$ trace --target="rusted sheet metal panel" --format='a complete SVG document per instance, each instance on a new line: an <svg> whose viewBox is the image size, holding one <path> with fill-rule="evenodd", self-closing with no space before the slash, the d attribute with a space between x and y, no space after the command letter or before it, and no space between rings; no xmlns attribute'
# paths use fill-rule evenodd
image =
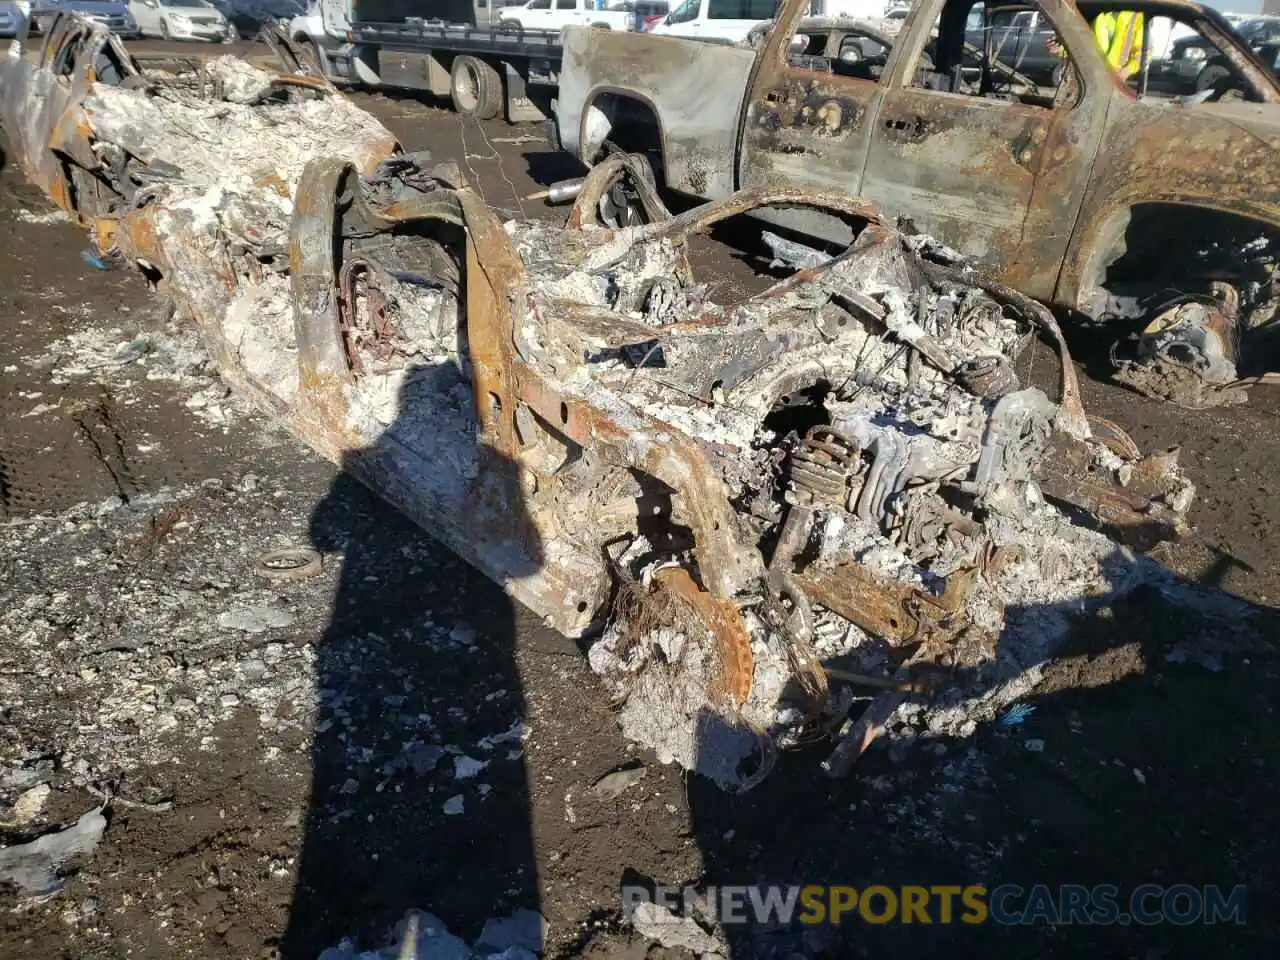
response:
<svg viewBox="0 0 1280 960"><path fill-rule="evenodd" d="M971 582L971 575L958 574L948 581L945 592L939 596L905 584L889 582L875 576L859 564L845 564L832 569L813 567L796 574L796 579L814 601L832 609L870 633L896 645L912 643L947 643L961 630L969 629L969 624L955 615L961 608Z"/></svg>
<svg viewBox="0 0 1280 960"><path fill-rule="evenodd" d="M604 96L622 91L646 104L660 126L667 186L713 200L726 196L733 190L733 160L737 152L737 122L756 56L752 50L676 38L575 27L564 30L564 67L557 95L561 117L581 118L581 127L559 130L565 148L592 160L610 125L606 117L591 110Z"/></svg>
<svg viewBox="0 0 1280 960"><path fill-rule="evenodd" d="M901 37L884 81L890 88L881 105L862 191L882 207L909 215L919 227L982 262L993 276L1035 297L1051 298L1074 224L1073 210L1079 206L1090 180L1095 152L1105 124L1113 83L1080 16L1070 6L1055 0L1044 7L1071 50L1084 49L1087 55L1074 67L1082 73L1086 94L1048 104L1013 102L913 88L914 64L908 62L908 47L920 37ZM941 11L943 0L920 9L916 32Z"/></svg>
<svg viewBox="0 0 1280 960"><path fill-rule="evenodd" d="M1056 299L1084 310L1106 256L1114 252L1116 226L1135 205L1162 202L1192 205L1231 213L1275 227L1280 226L1280 112L1275 105L1232 102L1209 103L1179 107L1117 97L1079 219L1079 226L1067 255Z"/></svg>
<svg viewBox="0 0 1280 960"><path fill-rule="evenodd" d="M1085 445L1064 439L1051 448L1043 489L1048 496L1076 506L1119 540L1137 549L1147 550L1175 535L1181 522L1176 507L1160 502L1176 472L1178 449L1149 457L1135 459L1130 465L1123 485L1100 478L1091 468L1094 456Z"/></svg>
<svg viewBox="0 0 1280 960"><path fill-rule="evenodd" d="M882 91L877 84L806 71L787 71L776 85L752 98L745 117L740 179L743 186L786 183L806 183L818 188L859 193L869 144Z"/></svg>
<svg viewBox="0 0 1280 960"><path fill-rule="evenodd" d="M722 682L726 693L736 706L745 703L750 695L753 678L753 658L749 633L737 608L729 601L715 598L695 584L687 571L680 568L668 568L655 573L655 581L691 606L707 627L716 644L723 672Z"/></svg>

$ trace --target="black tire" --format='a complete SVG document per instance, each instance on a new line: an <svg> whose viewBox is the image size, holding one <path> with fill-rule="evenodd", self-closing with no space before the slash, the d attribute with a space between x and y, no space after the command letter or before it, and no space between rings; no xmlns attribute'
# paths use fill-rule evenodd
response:
<svg viewBox="0 0 1280 960"><path fill-rule="evenodd" d="M165 40L172 40L170 29L165 18L161 17L160 22L160 30L161 38Z"/></svg>
<svg viewBox="0 0 1280 960"><path fill-rule="evenodd" d="M490 64L472 56L462 55L455 58L451 71L451 97L455 111L461 115L483 120L495 118L503 111L503 85L499 72Z"/></svg>
<svg viewBox="0 0 1280 960"><path fill-rule="evenodd" d="M1201 71L1196 80L1195 86L1196 92L1218 87L1221 83L1229 78L1231 72L1220 64L1210 64Z"/></svg>

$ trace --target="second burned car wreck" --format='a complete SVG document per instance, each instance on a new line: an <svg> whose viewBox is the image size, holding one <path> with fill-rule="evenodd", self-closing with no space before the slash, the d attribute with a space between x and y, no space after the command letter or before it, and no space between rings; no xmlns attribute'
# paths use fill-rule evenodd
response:
<svg viewBox="0 0 1280 960"><path fill-rule="evenodd" d="M589 661L617 696L627 734L733 790L757 782L777 744L853 717L829 766L838 773L875 738L902 700L940 676L978 698L1000 673L987 670L1020 634L1043 660L1067 626L1055 609L1129 587L1146 569L1130 552L1177 533L1193 496L1171 453L1144 458L1119 427L1084 415L1073 368L1052 315L1033 301L980 277L953 252L887 224L865 203L806 189L755 189L674 217L659 202L640 164L620 156L591 173L566 227L500 219L453 169L401 151L387 131L320 80L272 74L230 57L178 72L145 74L109 34L79 19L62 18L39 51L0 64L6 132L34 179L93 234L103 253L134 265L195 325L227 381L329 458L338 461L566 635L590 637ZM687 246L718 222L765 206L818 208L855 226L855 242L830 253L770 237L783 275L760 292L722 304L692 273ZM1059 401L1020 381L1014 362L1038 333L1056 347L1062 365ZM632 178L652 223L621 230L599 225L599 203L619 177ZM862 712L850 715L849 678L886 689ZM53 85L69 93L41 117L29 109L36 90ZM1006 616L1012 608L1047 611L1032 622Z"/></svg>

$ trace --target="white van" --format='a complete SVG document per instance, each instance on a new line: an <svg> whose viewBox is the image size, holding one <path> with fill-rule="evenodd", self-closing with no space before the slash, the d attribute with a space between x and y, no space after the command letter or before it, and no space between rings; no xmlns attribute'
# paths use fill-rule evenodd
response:
<svg viewBox="0 0 1280 960"><path fill-rule="evenodd" d="M755 25L774 19L779 0L684 0L663 19L648 27L646 32L655 34L728 43L735 43L745 39Z"/></svg>

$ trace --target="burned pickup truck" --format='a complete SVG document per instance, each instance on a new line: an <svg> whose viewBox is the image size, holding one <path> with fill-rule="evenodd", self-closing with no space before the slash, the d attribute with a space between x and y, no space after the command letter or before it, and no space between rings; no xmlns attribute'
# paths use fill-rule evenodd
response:
<svg viewBox="0 0 1280 960"><path fill-rule="evenodd" d="M732 789L756 783L778 744L847 723L828 768L838 774L878 735L904 701L947 686L951 709L1040 664L1067 633L1066 612L1162 573L1132 551L1178 534L1193 495L1172 451L1145 458L1117 425L1086 416L1058 325L1044 307L979 274L955 251L887 225L867 203L804 188L757 187L674 217L660 203L637 156L614 157L591 174L567 224L500 220L453 168L403 151L383 127L319 78L266 71L231 57L146 74L113 37L79 17L63 17L39 49L0 61L4 131L34 181L88 229L102 255L137 268L197 331L227 381L323 454L344 466L566 635L590 637L589 661L616 695L627 734ZM688 245L719 221L765 209L817 211L860 227L857 240L831 257L790 246L793 263L731 302L718 302L690 268ZM1036 331L1057 345L1061 364L1056 401L1018 375L1015 360ZM628 175L639 182L648 225L618 230L599 224L599 201ZM857 712L852 687L881 691Z"/></svg>
<svg viewBox="0 0 1280 960"><path fill-rule="evenodd" d="M1037 299L1103 321L1120 320L1143 332L1125 369L1135 386L1192 405L1238 400L1238 340L1276 317L1276 256L1280 238L1280 83L1214 11L1185 0L1021 3L1055 32L1064 68L1036 81L1008 64L990 11L971 0L920 0L887 51L869 57L844 24L805 22L806 0L787 0L759 50L569 28L555 113L562 145L590 166L613 148L649 154L667 188L696 197L718 200L741 188L800 183L865 198L978 261L1001 281ZM1188 97L1169 97L1148 82L1149 50L1135 76L1123 82L1100 54L1088 24L1099 13L1122 9L1188 26L1238 75L1227 100L1221 87ZM777 221L808 236L847 243L831 219L807 212ZM972 40L993 30L997 35L979 48Z"/></svg>

